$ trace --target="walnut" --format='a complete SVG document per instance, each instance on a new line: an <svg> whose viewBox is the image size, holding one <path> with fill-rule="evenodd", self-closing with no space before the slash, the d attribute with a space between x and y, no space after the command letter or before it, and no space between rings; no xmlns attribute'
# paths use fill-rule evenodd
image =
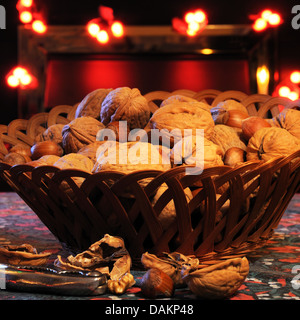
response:
<svg viewBox="0 0 300 320"><path fill-rule="evenodd" d="M122 172L127 174L134 171L143 170L158 170L165 171L171 168L170 162L164 164L163 159L159 146L153 145L149 143L145 142L127 142L125 143L118 143L111 145L107 148L103 144L103 151L99 153L96 164L93 169L93 172L96 172L108 170L113 170ZM111 141L107 141L108 143Z"/></svg>
<svg viewBox="0 0 300 320"><path fill-rule="evenodd" d="M149 120L150 116L150 109L147 101L145 97L141 95L140 91L136 88L121 87L116 89L109 92L102 103L100 114L100 119L102 123L106 125L109 123L114 121L125 120L127 121L130 129L140 128L144 128Z"/></svg>
<svg viewBox="0 0 300 320"><path fill-rule="evenodd" d="M175 102L198 102L197 100L187 96L176 94L178 95L173 95L169 97L161 102L160 107L162 107L168 104Z"/></svg>
<svg viewBox="0 0 300 320"><path fill-rule="evenodd" d="M247 160L262 160L266 161L276 157L287 156L300 149L300 140L291 134L286 130L282 128L272 127L267 127L258 130L254 134L250 139L247 146L247 155L246 153Z"/></svg>
<svg viewBox="0 0 300 320"><path fill-rule="evenodd" d="M246 107L241 103L237 101L232 99L227 99L229 100L222 101L218 103L216 107L213 107L217 109L234 110L238 110L240 111L248 114L248 111Z"/></svg>
<svg viewBox="0 0 300 320"><path fill-rule="evenodd" d="M102 123L95 119L91 117L87 116L88 117L80 117L73 120L68 124L63 127L62 134L63 138L62 143L65 153L75 153L81 149L84 146L96 141L96 137L99 130L106 128Z"/></svg>
<svg viewBox="0 0 300 320"><path fill-rule="evenodd" d="M13 152L8 152L10 153L6 154L2 161L3 162L8 164L12 166L22 164L24 164L32 160L31 159L31 158L25 155L23 155L19 153Z"/></svg>
<svg viewBox="0 0 300 320"><path fill-rule="evenodd" d="M183 280L188 286L190 290L200 298L211 299L224 299L233 296L235 293L243 283L249 272L249 264L247 258L243 257L244 258L234 258L207 267L195 269L188 267L182 269Z"/></svg>
<svg viewBox="0 0 300 320"><path fill-rule="evenodd" d="M196 165L202 167L203 165L203 169L224 164L222 160L223 154L222 149L217 145L205 138L201 138L197 140L197 136L188 136L176 143L171 151L171 160L176 164L180 164L184 163L188 165ZM203 163L201 160L201 156L203 156Z"/></svg>
<svg viewBox="0 0 300 320"><path fill-rule="evenodd" d="M81 154L86 156L90 158L93 162L95 165L98 156L101 152L105 144L105 148L109 146L110 145L115 145L113 144L118 142L110 141L96 141L94 142L83 147L77 152L77 154Z"/></svg>
<svg viewBox="0 0 300 320"><path fill-rule="evenodd" d="M104 89L100 88L102 89L97 89L87 94L77 107L75 114L75 118L81 117L84 116L89 116L98 119L100 118L100 114L101 106L103 101L106 96L112 89Z"/></svg>
<svg viewBox="0 0 300 320"><path fill-rule="evenodd" d="M63 129L65 125L63 124L56 124L49 126L41 135L40 141L45 141L49 140L58 143L56 144L61 144L62 142L62 129Z"/></svg>
<svg viewBox="0 0 300 320"><path fill-rule="evenodd" d="M284 111L280 112L277 116L272 118L273 125L277 127L286 129L288 132L300 140L300 110L292 109L285 109Z"/></svg>
<svg viewBox="0 0 300 320"><path fill-rule="evenodd" d="M237 147L246 151L246 145L243 139L242 138L242 130L238 128L236 128L221 124L218 124L214 126L214 128L213 133L209 139L210 140L221 147L223 153L225 154L228 149L233 147Z"/></svg>
<svg viewBox="0 0 300 320"><path fill-rule="evenodd" d="M53 165L61 169L77 169L82 170L90 173L93 167L93 163L91 159L81 154L75 153L70 153L66 155L63 155L65 156L59 158Z"/></svg>
<svg viewBox="0 0 300 320"><path fill-rule="evenodd" d="M209 138L213 132L214 125L215 125L207 104L202 102L175 102L168 104L154 112L150 120L150 128L159 130L159 135L155 130L151 130L151 142L157 135L157 139L161 141L162 144L172 146L177 142L188 135L196 134L197 133L196 129L203 129L205 137ZM184 130L189 129L191 130Z"/></svg>

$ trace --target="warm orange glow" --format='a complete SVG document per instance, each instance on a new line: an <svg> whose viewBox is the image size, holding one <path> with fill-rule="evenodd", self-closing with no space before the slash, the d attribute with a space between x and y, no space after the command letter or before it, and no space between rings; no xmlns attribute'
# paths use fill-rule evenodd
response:
<svg viewBox="0 0 300 320"><path fill-rule="evenodd" d="M290 79L292 83L299 84L300 82L300 71L293 71L290 75Z"/></svg>
<svg viewBox="0 0 300 320"><path fill-rule="evenodd" d="M33 17L32 18L32 13L29 11L22 11L19 16L21 22L24 23L29 23L31 22Z"/></svg>
<svg viewBox="0 0 300 320"><path fill-rule="evenodd" d="M281 19L280 15L276 13L272 13L268 18L267 21L268 21L270 25L275 26L279 25L281 23Z"/></svg>
<svg viewBox="0 0 300 320"><path fill-rule="evenodd" d="M114 36L117 37L122 37L124 34L124 30L123 26L121 22L116 21L112 24L111 29L111 30Z"/></svg>
<svg viewBox="0 0 300 320"><path fill-rule="evenodd" d="M109 41L109 37L107 32L105 30L101 30L97 35L97 39L100 43L105 44Z"/></svg>
<svg viewBox="0 0 300 320"><path fill-rule="evenodd" d="M31 7L33 4L33 0L20 0L20 4L24 7Z"/></svg>
<svg viewBox="0 0 300 320"><path fill-rule="evenodd" d="M43 21L39 20L35 20L32 24L32 28L35 32L40 33L45 33L47 29L47 28Z"/></svg>
<svg viewBox="0 0 300 320"><path fill-rule="evenodd" d="M89 23L87 27L89 33L92 37L96 37L100 30L100 26L98 24L91 22L93 23Z"/></svg>
<svg viewBox="0 0 300 320"><path fill-rule="evenodd" d="M257 68L256 77L257 77L257 81L258 93L263 94L268 94L269 80L270 77L268 68L264 65L264 66Z"/></svg>
<svg viewBox="0 0 300 320"><path fill-rule="evenodd" d="M266 20L263 19L263 18L259 18L255 20L253 27L254 30L258 32L265 30L267 28L267 24Z"/></svg>
<svg viewBox="0 0 300 320"><path fill-rule="evenodd" d="M205 49L201 49L199 52L203 54L208 55L215 53L214 52L212 49L208 48L203 48Z"/></svg>
<svg viewBox="0 0 300 320"><path fill-rule="evenodd" d="M291 92L290 88L286 86L283 86L279 88L278 92L279 96L283 97L287 97L289 96Z"/></svg>
<svg viewBox="0 0 300 320"><path fill-rule="evenodd" d="M15 75L11 75L7 77L7 84L11 87L17 87L19 85L19 81L18 77L15 76Z"/></svg>

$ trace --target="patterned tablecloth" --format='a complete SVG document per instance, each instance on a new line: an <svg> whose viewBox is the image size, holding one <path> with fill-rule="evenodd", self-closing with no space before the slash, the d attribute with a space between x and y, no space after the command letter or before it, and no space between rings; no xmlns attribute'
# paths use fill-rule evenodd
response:
<svg viewBox="0 0 300 320"><path fill-rule="evenodd" d="M230 300L300 300L300 194L296 194L290 203L273 237L266 246L258 250L249 257L250 267L250 271L244 283ZM35 214L15 192L2 192L0 195L0 245L7 244L16 244L29 243L36 247L39 252L43 251L52 252L54 259L57 254L62 254L63 250L60 244ZM140 291L139 283L144 272L132 270L134 276L137 284L131 288L124 294L120 296L114 295L107 293L100 296L84 297L57 296L44 294L17 292L10 292L6 290L0 290L0 300L114 300L141 300L145 299ZM195 300L198 298L186 288L182 289L176 289L175 294L172 300Z"/></svg>

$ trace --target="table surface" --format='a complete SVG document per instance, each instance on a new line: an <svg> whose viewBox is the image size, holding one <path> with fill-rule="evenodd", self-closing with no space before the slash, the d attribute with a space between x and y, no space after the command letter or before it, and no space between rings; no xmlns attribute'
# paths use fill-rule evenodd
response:
<svg viewBox="0 0 300 320"><path fill-rule="evenodd" d="M245 281L234 296L228 300L300 300L300 194L296 194L293 198L284 214L278 227L275 231L274 237L270 240L266 246L253 253L248 257L250 265L250 271ZM0 192L0 246L6 244L17 244L28 243L37 248L38 252L46 251L52 253L51 257L54 258L59 254L63 254L64 252L60 244L47 228L17 194L13 192ZM143 275L143 271L131 270L136 280L136 285L131 288L124 294L119 296L108 293L102 295L90 297L81 297L52 295L28 292L12 292L5 290L0 290L0 300L114 300L143 300L146 298L140 293L139 282ZM197 300L198 298L187 288L176 289L173 300Z"/></svg>

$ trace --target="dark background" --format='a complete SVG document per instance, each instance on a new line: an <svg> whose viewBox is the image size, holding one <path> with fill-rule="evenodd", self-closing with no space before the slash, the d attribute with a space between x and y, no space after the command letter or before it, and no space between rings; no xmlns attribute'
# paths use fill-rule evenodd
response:
<svg viewBox="0 0 300 320"><path fill-rule="evenodd" d="M191 0L181 1L124 1L119 0L99 1L89 0L83 1L61 0L34 0L39 9L44 12L48 24L53 25L62 25L85 24L91 19L98 16L98 5L105 5L114 9L115 18L120 20L126 25L170 25L173 17L182 17L186 11L201 8L206 11L210 24L246 24L251 23L249 15L258 13L264 9L268 8L281 14L285 22L278 28L280 76L283 77L289 72L294 69L300 69L299 53L300 45L300 30L294 30L291 25L291 21L294 15L291 12L293 6L300 3L300 1L280 0L266 1L266 0L232 1L233 0L221 1L212 0L206 1L195 1ZM16 8L17 1L13 0L0 1L0 5L4 6L6 10L6 30L0 30L0 96L1 124L7 124L17 117L17 89L8 88L5 82L5 76L18 62L17 27L19 23L18 12Z"/></svg>

